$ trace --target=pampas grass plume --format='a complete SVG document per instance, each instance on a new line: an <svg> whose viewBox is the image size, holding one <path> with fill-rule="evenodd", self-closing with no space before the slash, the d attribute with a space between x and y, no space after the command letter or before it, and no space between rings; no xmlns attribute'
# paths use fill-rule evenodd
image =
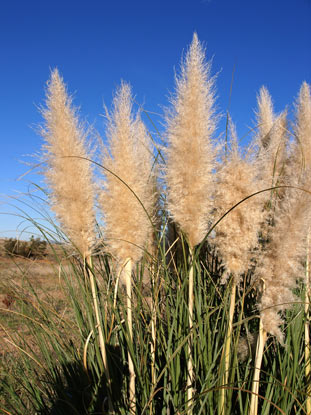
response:
<svg viewBox="0 0 311 415"><path fill-rule="evenodd" d="M46 108L41 110L46 124L41 128L41 133L45 140L44 153L48 166L44 173L48 184L51 190L51 202L52 208L72 243L85 257L89 255L90 248L95 238L94 229L95 220L93 207L94 195L91 166L89 161L80 158L89 158L86 142L86 134L78 119L76 111L72 106L72 100L68 95L62 78L56 68L52 73L47 86L46 101Z"/></svg>
<svg viewBox="0 0 311 415"><path fill-rule="evenodd" d="M154 181L152 175L152 165L153 157L146 130L138 114L135 119L132 114L132 103L131 88L129 84L123 82L114 97L112 114L107 114L108 121L107 126L107 134L110 146L110 152L106 152L103 163L113 174L106 172L105 190L101 196L101 204L105 221L105 236L109 244L109 248L112 255L122 262L129 258L136 263L142 256L146 245L152 235L152 227L151 218L154 207Z"/></svg>
<svg viewBox="0 0 311 415"><path fill-rule="evenodd" d="M266 332L276 336L280 342L284 341L280 327L283 322L282 313L290 307L290 303L298 301L292 291L296 286L297 278L303 274L302 259L305 254L307 233L311 223L310 195L300 191L287 190L282 204L278 205L274 217L274 225L269 228L269 242L262 253L262 258L256 269L256 274L263 279L265 288L260 303L262 326ZM310 86L304 81L300 90L296 105L296 116L295 133L298 140L296 151L294 155L294 160L290 164L292 182L297 183L299 177L299 181L306 189L310 188L310 177L311 160L310 156L311 118L311 101ZM305 172L301 177L298 167L301 151L303 155ZM279 122L283 122L280 115ZM281 124L280 130L284 129Z"/></svg>
<svg viewBox="0 0 311 415"><path fill-rule="evenodd" d="M205 53L195 33L190 47L182 64L180 77L176 79L176 93L172 100L172 109L167 114L167 137L168 141L166 179L168 196L168 208L174 220L188 237L189 245L193 247L202 241L207 231L207 222L211 207L211 196L213 185L213 178L212 171L214 164L214 152L211 142L211 138L215 130L216 119L214 115L214 79L210 75L210 64L205 62Z"/></svg>
<svg viewBox="0 0 311 415"><path fill-rule="evenodd" d="M275 225L270 228L269 242L263 252L261 261L256 268L256 275L264 281L264 290L261 298L260 307L260 311L263 329L268 333L277 337L280 342L284 341L280 327L283 322L282 314L286 310L290 308L292 303L298 300L292 291L296 286L297 278L304 276L302 258L304 257L306 249L306 239L311 220L310 201L310 194L299 191L292 191L283 202L281 206L276 213L274 219Z"/></svg>
<svg viewBox="0 0 311 415"><path fill-rule="evenodd" d="M221 282L225 284L230 274L233 278L231 291L227 333L223 352L225 369L222 379L222 385L228 385L229 374L230 354L236 291L236 287L242 274L250 268L251 252L258 244L258 234L263 218L263 202L262 193L251 197L236 207L217 224L215 237L213 241L221 257L226 269ZM239 150L235 128L230 119L231 142L230 151L224 155L222 165L218 168L214 208L217 216L221 217L234 206L247 197L259 190L259 186L257 166L249 153L243 158ZM220 414L224 415L225 408L226 391L223 387L220 392Z"/></svg>
<svg viewBox="0 0 311 415"><path fill-rule="evenodd" d="M285 111L278 115L274 115L272 100L267 88L263 86L260 90L257 100L258 109L256 114L258 130L257 139L257 144L259 148L259 152L257 161L258 167L262 181L262 188L269 187L280 184L285 175L285 167L287 154L286 149L288 140L287 125L287 112Z"/></svg>
<svg viewBox="0 0 311 415"><path fill-rule="evenodd" d="M258 244L258 234L263 218L263 196L260 194L252 197L242 203L234 209L218 223L213 241L218 250L223 261L227 272L224 276L222 281L224 283L230 273L234 277L235 285L238 282L241 274L247 271L250 265L251 252ZM223 158L223 162L218 171L214 205L217 217L220 217L236 204L248 196L260 190L260 184L258 177L257 165L253 161L252 155L248 152L245 157L240 154L235 129L230 121L231 143L229 154Z"/></svg>
<svg viewBox="0 0 311 415"><path fill-rule="evenodd" d="M272 99L266 87L262 86L257 97L257 104L258 108L256 114L256 118L258 130L258 139L262 147L267 147L270 140L270 132L274 122L274 118L273 107Z"/></svg>
<svg viewBox="0 0 311 415"><path fill-rule="evenodd" d="M297 155L302 153L303 167L307 169L311 167L311 90L310 86L304 81L301 87L299 93L296 103L296 121L294 131L298 142L297 146L301 149L297 151Z"/></svg>

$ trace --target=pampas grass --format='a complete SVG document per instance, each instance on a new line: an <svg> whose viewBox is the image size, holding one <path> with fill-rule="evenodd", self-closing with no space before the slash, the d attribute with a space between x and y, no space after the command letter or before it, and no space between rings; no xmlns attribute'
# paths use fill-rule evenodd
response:
<svg viewBox="0 0 311 415"><path fill-rule="evenodd" d="M64 291L59 304L55 290L50 296L42 278L43 291L31 284L32 259L24 266L16 259L10 275L6 265L0 287L5 296L0 312L1 339L8 350L1 360L0 411L14 415L116 413L124 415L218 414L294 414L310 413L309 307L310 169L307 156L310 127L310 87L304 82L295 105L295 122L292 127L290 108L280 114L274 114L272 99L265 87L258 94L257 129L249 150L239 146L234 126L230 121L231 141L223 153L216 153L215 132L216 124L214 84L202 45L196 33L182 63L170 109L166 111L165 145L161 147L142 122L143 111L134 112L131 86L123 81L115 94L111 111L106 110L106 138L101 163L91 160L86 129L81 122L57 70L53 71L48 83L42 135L45 141L43 152L47 167L44 173L49 190L48 199L57 221L45 216L41 224L20 209L22 220L28 220L50 244L49 251L54 253L58 267L49 277L52 286ZM242 343L248 351L243 361L239 360L239 347ZM70 243L60 245L58 236L64 233ZM43 198L32 194L28 207ZM253 357L253 340L257 339L257 355ZM164 171L164 180L159 180L155 171ZM99 177L96 167L105 177L94 186ZM305 314L300 303L305 292ZM22 270L20 280L16 281L18 270ZM36 214L45 210L33 208Z"/></svg>
<svg viewBox="0 0 311 415"><path fill-rule="evenodd" d="M311 218L310 203L310 195L303 192L286 189L282 196L282 203L275 206L275 210L270 217L270 225L267 230L267 243L257 264L255 274L261 279L263 286L260 305L260 326L257 347L250 408L250 415L256 415L258 410L258 395L260 376L260 371L265 343L269 334L276 336L279 342L283 344L284 336L280 328L284 321L281 316L297 299L293 292L296 286L298 276L303 276L302 259L307 252L306 278L308 279L308 262L310 223ZM288 133L285 112L276 118L274 124L270 127L271 119L273 119L272 102L266 90L262 90L258 101L259 111L258 121L269 120L265 123L271 130L261 130L261 144L260 164L273 174L272 184L290 183L303 185L306 189L310 189L308 157L306 151L308 145L311 109L310 91L307 84L303 82L296 105L296 122L294 130L296 138L290 161L286 161L286 144ZM274 179L284 167L289 167L282 181ZM306 368L306 379L308 379L310 361L309 363L308 349L305 354ZM305 330L308 339L304 341L309 344L308 322L306 317ZM307 413L310 405L309 398L307 398ZM307 318L308 308L304 307ZM300 166L308 170L303 171Z"/></svg>
<svg viewBox="0 0 311 415"><path fill-rule="evenodd" d="M193 264L194 247L202 241L207 232L208 221L212 206L213 170L215 154L211 139L215 129L216 120L214 114L214 79L210 74L210 65L205 62L204 50L195 33L191 44L181 68L181 75L176 80L176 92L173 98L171 111L167 115L167 138L168 142L167 157L166 179L168 199L168 209L172 217L186 235L190 249L189 262ZM189 405L192 405L193 393L194 373L192 360L192 333L189 340L188 379L187 384ZM189 330L191 334L193 327L193 265L191 265L189 276L189 295L188 299L189 315Z"/></svg>
<svg viewBox="0 0 311 415"><path fill-rule="evenodd" d="M281 313L284 313L294 303L298 301L293 291L297 285L297 281L298 277L302 278L304 274L301 259L304 255L306 246L307 236L311 218L310 203L310 195L304 192L292 191L287 197L287 199L274 217L275 225L270 229L269 236L269 241L263 252L260 262L257 265L255 273L263 282L263 290L260 303L260 329L255 366L254 383L250 414L257 414L257 408L259 377L263 348L268 334L275 336L282 345L284 341L284 334L282 333L281 326L284 322Z"/></svg>
<svg viewBox="0 0 311 415"><path fill-rule="evenodd" d="M276 204L274 212L266 211L270 218L266 236L268 243L261 255L255 272L261 279L264 288L261 296L260 309L260 327L256 355L250 410L251 415L257 414L260 371L264 347L268 334L274 335L283 344L284 336L280 328L284 321L280 315L294 302L298 300L293 293L298 278L303 272L301 259L309 249L308 244L311 213L309 208L310 202L309 195L301 192L287 189L282 192L282 203ZM311 118L310 91L307 84L303 82L296 105L296 123L294 129L295 139L291 159L287 160L286 145L288 141L288 132L286 124L286 112L282 113L277 118L273 114L272 100L265 88L261 90L258 100L258 109L259 135L261 142L259 157L259 164L263 172L272 172L272 185L287 184L302 184L305 188L310 189L310 182L307 174L303 169L309 170L307 151ZM306 373L308 372L309 358L307 355L306 362ZM266 181L263 173L262 178L267 184L270 176Z"/></svg>
<svg viewBox="0 0 311 415"><path fill-rule="evenodd" d="M236 293L236 287L242 277L248 270L251 265L251 260L254 255L254 249L258 247L260 226L264 220L263 193L249 199L236 208L220 221L216 228L215 236L213 242L223 262L225 271L221 282L225 284L230 276L231 290L230 303L228 321L228 328L223 355L225 372L222 381L221 397L220 401L221 413L225 413L225 387L228 382L229 372L231 339ZM243 158L240 153L235 128L230 120L231 142L230 150L226 149L222 162L218 169L214 206L216 217L221 217L239 202L257 191L260 187L257 164L253 160L254 155L249 152Z"/></svg>
<svg viewBox="0 0 311 415"><path fill-rule="evenodd" d="M91 288L95 315L97 323L100 347L108 384L110 389L110 378L105 344L96 292L96 285L92 269L91 252L95 237L94 188L92 178L92 173L86 143L86 134L79 122L70 98L67 94L63 80L60 76L56 68L51 74L47 91L46 108L42 112L46 122L40 133L45 139L44 148L48 166L44 173L48 184L51 189L51 206L64 228L72 243L78 250L83 257L86 277L89 277ZM109 407L112 413L112 404L110 395L109 400Z"/></svg>
<svg viewBox="0 0 311 415"><path fill-rule="evenodd" d="M297 146L295 154L297 163L299 159L297 152L298 148L302 156L302 165L305 170L310 171L311 165L310 151L311 137L311 87L304 81L300 89L298 98L296 102L296 121L295 125L296 145ZM306 319L305 324L305 360L306 366L305 371L306 379L310 379L311 373L310 350L310 300L311 296L310 281L310 269L309 265L310 259L310 228L309 226L307 236L306 270L305 275L305 315ZM311 388L309 384L307 391L308 396L307 399L307 415L311 414Z"/></svg>
<svg viewBox="0 0 311 415"><path fill-rule="evenodd" d="M130 85L122 83L114 98L112 115L107 114L108 123L107 128L110 149L105 154L103 163L106 169L105 191L100 196L105 222L105 237L109 244L109 250L121 265L126 284L127 302L127 320L129 331L129 341L133 344L132 315L132 271L133 263L137 262L143 255L145 247L150 241L152 234L152 216L154 209L154 190L152 174L153 156L149 143L146 130L139 116L134 119L132 113L132 99ZM128 362L130 375L129 396L129 409L130 413L136 414L135 375L134 364L129 350L128 352Z"/></svg>

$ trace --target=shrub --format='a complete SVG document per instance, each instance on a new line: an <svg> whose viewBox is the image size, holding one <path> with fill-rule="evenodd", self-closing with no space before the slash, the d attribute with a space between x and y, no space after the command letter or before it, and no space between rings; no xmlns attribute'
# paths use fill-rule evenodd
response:
<svg viewBox="0 0 311 415"><path fill-rule="evenodd" d="M47 242L42 240L38 237L31 236L30 241L20 241L15 238L11 238L7 239L4 243L4 249L6 254L10 256L19 256L27 258L41 258L46 256Z"/></svg>

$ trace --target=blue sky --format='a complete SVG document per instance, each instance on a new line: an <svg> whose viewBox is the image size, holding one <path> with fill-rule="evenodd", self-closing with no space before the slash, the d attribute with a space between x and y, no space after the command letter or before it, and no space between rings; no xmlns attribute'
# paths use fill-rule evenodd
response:
<svg viewBox="0 0 311 415"><path fill-rule="evenodd" d="M143 103L146 109L160 114L168 102L168 94L174 87L174 70L178 70L181 56L191 41L194 30L205 44L208 58L213 57L213 74L218 73L217 90L219 111L224 113L227 109L233 66L235 71L230 111L240 136L245 135L252 124L256 102L256 94L262 85L267 86L273 98L276 111L281 111L295 99L302 81L311 82L311 0L263 0L259 1L239 0L159 0L155 1L127 0L61 0L3 0L0 9L0 92L1 145L0 182L0 236L16 235L20 219L2 213L14 210L7 205L7 194L21 197L20 193L27 192L29 182L42 180L32 173L19 181L15 180L28 169L21 161L30 161L29 155L39 152L42 142L34 128L42 121L37 107L44 102L44 87L50 72L50 68L58 67L71 93L74 93L74 104L80 107L81 118L95 125L103 137L103 104L110 105L113 92L122 79L131 82L137 102ZM224 124L220 124L218 134L222 131ZM160 118L155 117L155 122L159 124Z"/></svg>

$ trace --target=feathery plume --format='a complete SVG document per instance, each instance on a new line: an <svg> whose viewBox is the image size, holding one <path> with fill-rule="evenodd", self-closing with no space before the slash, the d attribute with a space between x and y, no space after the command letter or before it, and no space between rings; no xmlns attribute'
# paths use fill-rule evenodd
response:
<svg viewBox="0 0 311 415"><path fill-rule="evenodd" d="M63 80L56 68L51 74L47 87L46 108L41 111L46 123L40 132L45 140L44 151L48 166L44 173L48 184L51 189L51 200L52 208L74 246L85 256L88 256L95 237L94 228L95 219L93 207L94 195L91 166L89 161L80 158L89 158L86 143L86 134L78 120L76 111L72 106L72 99L68 96Z"/></svg>
<svg viewBox="0 0 311 415"><path fill-rule="evenodd" d="M180 77L176 79L176 93L172 100L173 109L167 115L167 135L168 141L166 178L168 197L168 208L173 219L187 235L190 246L193 247L202 241L207 231L207 222L212 203L210 197L213 186L213 178L212 171L214 164L214 152L211 142L211 138L215 130L216 119L214 115L214 79L210 75L210 64L205 62L205 53L195 32L190 48L182 65Z"/></svg>
<svg viewBox="0 0 311 415"><path fill-rule="evenodd" d="M154 207L154 194L152 172L152 165L153 157L146 130L139 116L134 118L132 114L132 107L131 88L129 84L122 83L114 98L113 105L113 113L107 116L108 120L107 131L110 147L110 153L105 153L103 165L113 173L105 172L106 180L104 185L105 189L101 196L101 203L105 221L105 236L109 243L110 252L119 260L123 262L129 257L135 262L141 258L147 243L152 234L152 224L149 220L152 216Z"/></svg>
<svg viewBox="0 0 311 415"><path fill-rule="evenodd" d="M310 203L310 194L299 191L292 191L292 195L288 196L275 216L275 224L270 228L269 241L263 253L261 262L257 266L256 271L256 275L262 279L265 287L262 296L260 304L260 312L263 328L266 332L276 336L279 341L282 342L283 336L279 326L284 322L279 312L283 312L291 306L291 303L297 301L293 291L296 286L297 279L303 277L303 267L301 259L305 253L306 239L311 220Z"/></svg>
<svg viewBox="0 0 311 415"><path fill-rule="evenodd" d="M297 142L296 145L298 148L295 152L298 159L300 166L303 159L302 167L307 169L311 167L311 90L310 86L304 81L301 87L299 93L296 103L296 121L294 129L295 134Z"/></svg>
<svg viewBox="0 0 311 415"><path fill-rule="evenodd" d="M270 132L274 123L275 118L273 110L273 106L272 99L266 87L262 86L257 97L257 101L258 109L256 113L256 118L258 130L258 141L260 141L261 146L265 148L269 145L270 139Z"/></svg>
<svg viewBox="0 0 311 415"><path fill-rule="evenodd" d="M280 184L285 175L286 153L286 149L288 140L287 125L287 112L285 111L279 115L275 115L273 109L273 105L271 97L266 87L262 87L257 97L258 109L256 116L258 129L258 133L256 138L259 151L257 162L262 182L262 188L269 187Z"/></svg>
<svg viewBox="0 0 311 415"><path fill-rule="evenodd" d="M258 234L260 226L264 219L263 208L263 196L260 194L250 198L234 209L218 223L213 241L222 258L227 272L224 276L222 282L225 282L229 275L232 274L235 286L237 284L241 275L248 270L250 264L251 252L258 244ZM239 151L235 129L230 121L231 139L230 153L224 159L222 164L219 168L217 175L217 184L215 194L214 207L216 211L217 217L220 217L236 204L245 198L260 190L260 183L258 180L258 174L257 165L253 162L250 152L243 158Z"/></svg>

